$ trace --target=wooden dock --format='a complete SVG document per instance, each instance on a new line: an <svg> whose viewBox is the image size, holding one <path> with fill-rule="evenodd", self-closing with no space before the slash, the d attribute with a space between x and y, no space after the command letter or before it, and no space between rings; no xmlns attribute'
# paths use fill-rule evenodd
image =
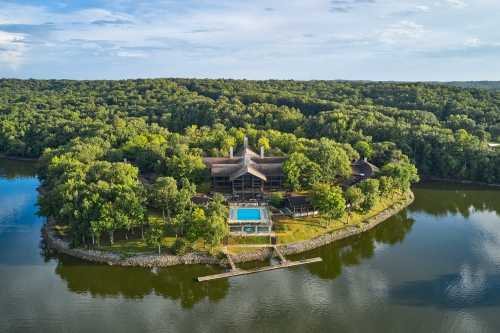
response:
<svg viewBox="0 0 500 333"><path fill-rule="evenodd" d="M229 253L224 251L228 259L228 261L232 269L226 272L207 276L199 277L197 279L198 282L202 282L225 278L233 277L252 274L274 270L279 269L298 266L322 261L322 258L318 257L307 259L295 261L290 261L285 258L276 246L273 247L280 260L280 264L272 265L253 269L247 270L240 269L236 267Z"/></svg>
<svg viewBox="0 0 500 333"><path fill-rule="evenodd" d="M298 266L322 261L322 258L318 257L314 258L295 261L287 261L284 263L248 270L237 269L222 273L197 278L198 282L203 282L213 280L238 276L246 275L263 272L279 269L290 267Z"/></svg>

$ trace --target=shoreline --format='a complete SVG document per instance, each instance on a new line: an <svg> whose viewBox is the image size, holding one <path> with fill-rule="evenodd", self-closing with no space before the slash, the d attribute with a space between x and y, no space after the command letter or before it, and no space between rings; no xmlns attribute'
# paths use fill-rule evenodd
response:
<svg viewBox="0 0 500 333"><path fill-rule="evenodd" d="M2 159L14 161L33 162L37 162L41 159L37 158L22 157L14 156L10 156L2 154L0 154L0 159Z"/></svg>
<svg viewBox="0 0 500 333"><path fill-rule="evenodd" d="M229 264L227 259L200 253L191 253L183 255L173 255L165 254L161 255L147 254L139 254L126 257L120 255L112 252L95 250L91 250L80 248L71 248L68 242L56 236L52 228L52 224L48 221L43 225L42 232L43 236L47 243L48 247L60 253L91 262L114 266L154 268L155 267L166 267L178 265L203 264L216 265L227 267ZM280 251L285 255L297 254L309 251L352 236L357 235L372 229L398 213L407 207L414 201L415 197L411 189L405 196L405 200L393 204L381 212L365 220L356 226L350 226L303 241L287 244L277 245ZM273 256L273 250L269 248L261 248L253 252L238 254L231 254L231 258L235 263L239 263L265 260Z"/></svg>
<svg viewBox="0 0 500 333"><path fill-rule="evenodd" d="M500 184L494 183L479 182L479 181L464 180L456 179L444 178L429 176L423 176L421 181L414 185L424 184L427 182L438 182L454 184L469 185L473 185L491 187L500 188Z"/></svg>

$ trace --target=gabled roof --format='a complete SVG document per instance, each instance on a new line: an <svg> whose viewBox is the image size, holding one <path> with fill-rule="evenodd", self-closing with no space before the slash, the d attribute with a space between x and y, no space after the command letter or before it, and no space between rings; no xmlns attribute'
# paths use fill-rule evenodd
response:
<svg viewBox="0 0 500 333"><path fill-rule="evenodd" d="M232 181L248 173L264 181L267 181L267 177L262 173L255 168L252 164L244 164L242 167L232 174L230 176L230 181Z"/></svg>

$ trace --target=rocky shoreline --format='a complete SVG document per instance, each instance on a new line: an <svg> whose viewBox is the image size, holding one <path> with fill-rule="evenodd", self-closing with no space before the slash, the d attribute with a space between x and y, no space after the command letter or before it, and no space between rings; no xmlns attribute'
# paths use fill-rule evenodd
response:
<svg viewBox="0 0 500 333"><path fill-rule="evenodd" d="M166 254L162 255L144 254L139 254L128 257L124 257L116 253L78 248L71 248L69 242L57 237L50 223L46 223L43 228L42 232L48 246L58 252L81 259L92 262L119 266L158 267L165 267L186 264L204 264L228 266L227 258L220 258L205 254L195 253L191 253L183 255L172 255ZM373 228L399 212L412 203L414 199L414 194L410 191L406 196L404 201L396 203L378 214L366 220L357 226L351 226L304 241L283 245L278 245L280 251L285 255L297 254L311 250L331 243L336 241L360 234ZM266 260L272 256L273 252L272 248L262 248L249 253L244 253L236 255L230 255L234 262L237 263Z"/></svg>

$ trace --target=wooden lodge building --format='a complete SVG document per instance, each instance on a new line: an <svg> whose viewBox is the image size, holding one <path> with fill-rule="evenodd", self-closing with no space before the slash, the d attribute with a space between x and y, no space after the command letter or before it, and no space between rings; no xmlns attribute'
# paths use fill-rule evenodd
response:
<svg viewBox="0 0 500 333"><path fill-rule="evenodd" d="M287 157L265 157L263 147L260 148L260 154L257 154L248 147L248 140L245 136L243 148L235 157L233 153L233 148L231 148L229 157L215 158L210 157L203 160L210 170L212 189L217 192L232 193L235 198L243 200L253 198L260 198L263 192L278 190L283 190L283 184L284 178L282 166Z"/></svg>
<svg viewBox="0 0 500 333"><path fill-rule="evenodd" d="M245 200L257 198L261 198L263 193L271 191L282 191L286 190L284 183L284 177L282 166L287 157L272 157L264 156L264 150L262 146L260 149L260 155L251 150L248 145L248 140L245 136L243 148L235 155L231 147L229 157L208 157L203 160L210 170L212 190L216 192L227 193L231 193L234 199L241 200ZM342 184L344 188L354 185L365 179L373 177L379 170L376 166L368 162L365 158L352 163L352 177ZM290 203L290 208L300 206L296 212L305 214L311 211L310 205L305 201L300 203L294 199L294 204Z"/></svg>

